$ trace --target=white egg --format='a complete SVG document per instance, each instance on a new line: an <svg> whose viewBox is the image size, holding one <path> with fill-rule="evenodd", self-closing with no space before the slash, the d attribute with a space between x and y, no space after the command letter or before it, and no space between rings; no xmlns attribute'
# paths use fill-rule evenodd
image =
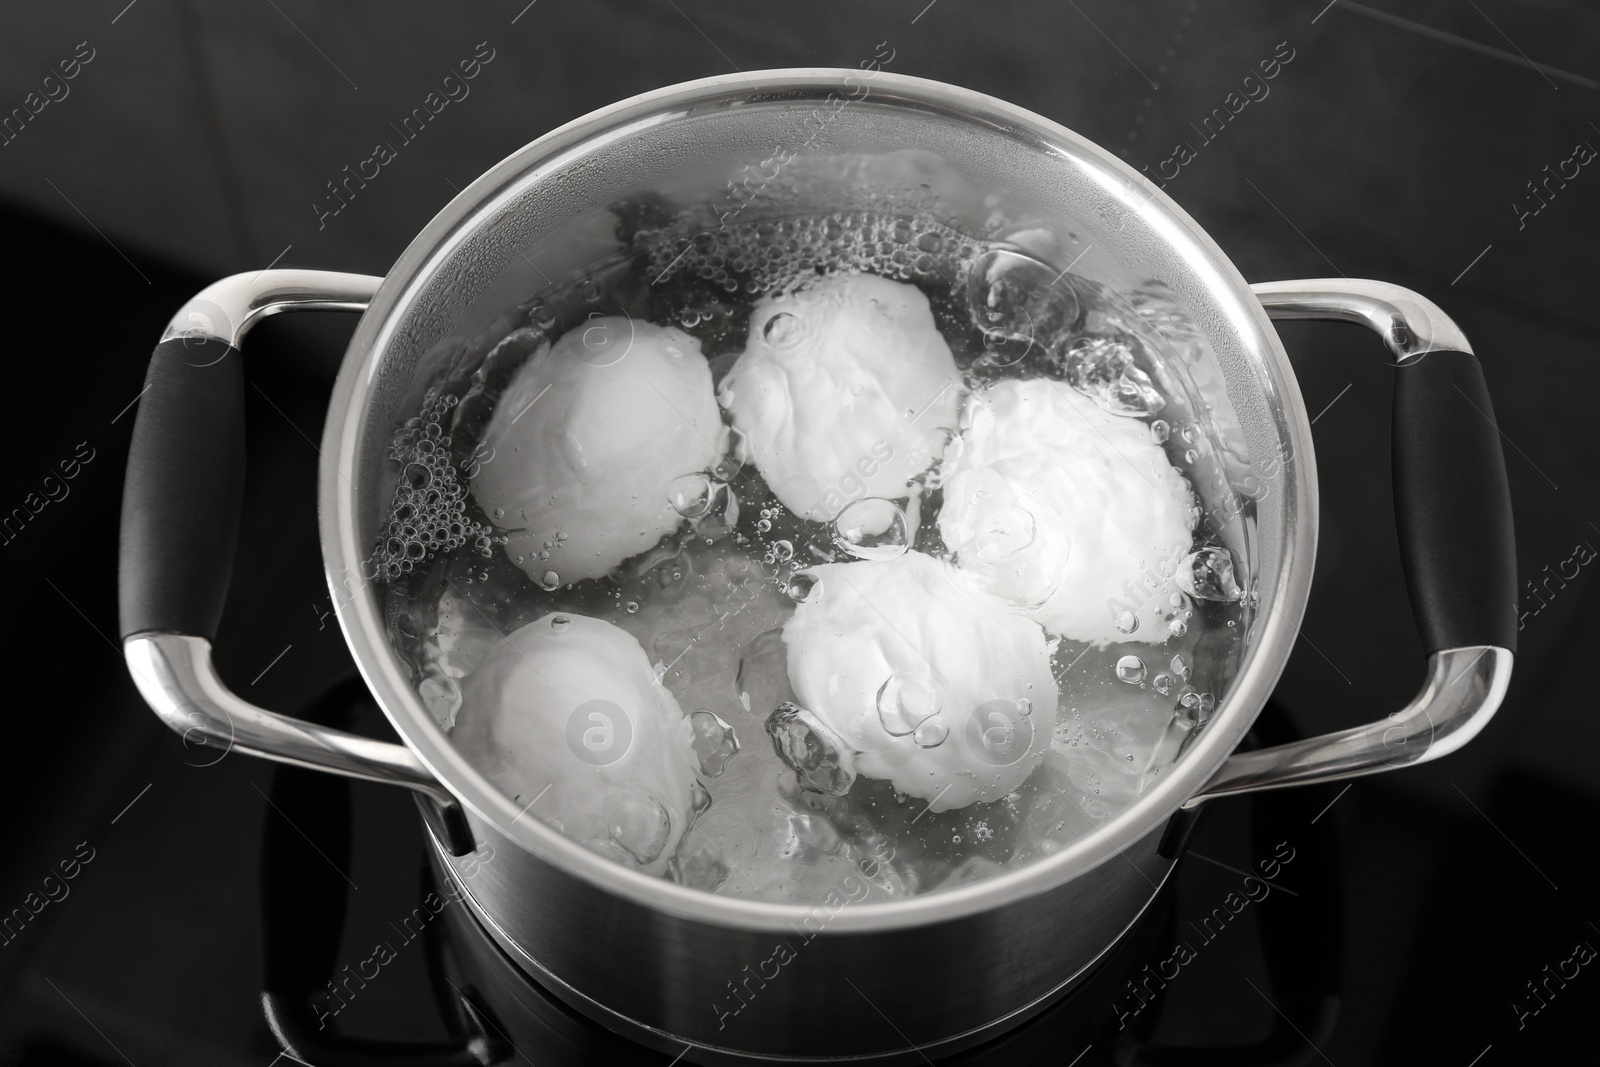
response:
<svg viewBox="0 0 1600 1067"><path fill-rule="evenodd" d="M518 629L495 645L461 685L461 704L451 736L461 752L532 818L542 819L598 852L652 874L662 874L690 820L695 783L689 723L675 699L657 680L646 654L633 637L609 623L579 614L552 614Z"/></svg>
<svg viewBox="0 0 1600 1067"><path fill-rule="evenodd" d="M1101 644L1124 640L1165 641L1157 613L1166 600L1163 583L1192 541L1191 516L1192 494L1142 421L1111 415L1062 382L1040 379L998 381L969 399L968 425L943 468L944 499L938 522L941 535L961 566L989 590L1038 620L1049 632L1072 640Z"/></svg>
<svg viewBox="0 0 1600 1067"><path fill-rule="evenodd" d="M927 298L913 286L870 275L843 275L826 278L796 292L763 298L752 312L746 348L718 389L718 400L729 412L747 453L780 501L800 517L830 522L848 502L864 497L892 499L907 497L907 482L935 462L956 425L961 393L960 376L948 346L936 328Z"/></svg>
<svg viewBox="0 0 1600 1067"><path fill-rule="evenodd" d="M942 811L999 799L1020 785L1049 749L1058 696L1044 632L952 566L922 553L910 552L895 559L816 566L804 572L820 580L819 590L799 605L783 630L790 681L800 705L842 741L855 773L890 781L898 791L929 801L929 810Z"/></svg>
<svg viewBox="0 0 1600 1067"><path fill-rule="evenodd" d="M534 581L548 587L601 576L677 529L684 519L669 499L674 480L714 466L727 439L699 342L681 331L619 317L593 318L535 353L516 373L496 406L478 452L485 457L470 484L476 501L506 538L505 551Z"/></svg>

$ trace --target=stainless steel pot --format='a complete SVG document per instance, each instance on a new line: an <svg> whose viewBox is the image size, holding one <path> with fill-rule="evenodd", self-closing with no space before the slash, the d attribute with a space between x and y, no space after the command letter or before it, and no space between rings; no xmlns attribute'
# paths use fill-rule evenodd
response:
<svg viewBox="0 0 1600 1067"><path fill-rule="evenodd" d="M155 353L135 431L123 513L121 599L126 662L147 701L186 740L411 788L421 797L439 869L508 953L573 1007L649 1045L704 1061L750 1057L919 1059L968 1045L1066 991L1142 912L1172 868L1186 812L1216 796L1387 770L1444 756L1477 735L1502 700L1512 664L1515 572L1505 471L1482 374L1461 331L1429 300L1384 282L1332 279L1248 285L1211 239L1169 197L1100 147L1039 116L968 90L883 72L812 69L739 74L665 88L591 114L530 144L477 180L430 223L384 278L282 269L233 276L206 289L176 316ZM1002 187L1082 234L1106 268L1164 281L1206 338L1218 412L1242 441L1256 479L1254 569L1261 606L1232 686L1184 757L1133 805L1055 855L982 883L889 903L806 906L721 898L645 876L602 858L520 811L459 754L425 709L387 638L378 593L361 571L384 517L384 450L416 375L432 354L468 343L511 304L533 248L551 273L584 265L543 239L585 212L698 169L763 159L803 139L807 153L923 149L978 188ZM1397 368L1394 451L1397 509L1409 590L1430 658L1426 685L1407 707L1364 727L1242 755L1233 752L1275 685L1296 636L1310 585L1317 530L1316 478L1309 421L1271 317L1363 322L1379 334ZM260 317L296 308L363 311L334 391L323 439L320 502L323 551L340 623L365 680L405 743L376 742L253 707L226 690L209 655L232 563L243 471L241 339Z"/></svg>

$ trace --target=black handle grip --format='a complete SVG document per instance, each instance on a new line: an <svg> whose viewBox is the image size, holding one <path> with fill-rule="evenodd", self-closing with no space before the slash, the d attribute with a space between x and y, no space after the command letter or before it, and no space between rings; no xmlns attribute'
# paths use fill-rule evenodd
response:
<svg viewBox="0 0 1600 1067"><path fill-rule="evenodd" d="M230 579L240 521L245 463L243 370L240 352L220 339L182 338L161 342L152 356L134 427L124 487L119 560L120 629L123 638L148 631L198 635L214 641Z"/></svg>
<svg viewBox="0 0 1600 1067"><path fill-rule="evenodd" d="M1486 645L1515 651L1517 577L1511 501L1500 437L1481 366L1471 353L1435 350L1397 367L1392 428L1393 486L1401 552L1411 604L1428 654L1447 648Z"/></svg>

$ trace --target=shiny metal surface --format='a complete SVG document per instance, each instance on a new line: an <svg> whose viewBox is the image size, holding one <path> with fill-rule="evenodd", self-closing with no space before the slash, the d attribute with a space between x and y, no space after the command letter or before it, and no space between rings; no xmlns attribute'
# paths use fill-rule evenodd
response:
<svg viewBox="0 0 1600 1067"><path fill-rule="evenodd" d="M1435 350L1473 352L1460 328L1432 301L1406 288L1385 282L1366 279L1322 278L1252 284L1251 288L1272 319L1291 319L1341 321L1365 325L1378 334L1398 364Z"/></svg>
<svg viewBox="0 0 1600 1067"><path fill-rule="evenodd" d="M666 915L645 913L591 893L582 907L572 907L573 880L473 819L479 850L467 863L449 860L436 838L430 857L435 872L518 967L579 1013L671 1058L693 1045L695 1063L726 1065L763 1061L919 1064L966 1049L1038 1013L1074 987L1144 914L1176 866L1156 853L1160 833L1152 834L1094 873L1027 900L940 924L855 936L837 936L834 927L859 904L808 907L790 928L762 936L710 925L686 926ZM529 932L539 937L537 954L526 943Z"/></svg>
<svg viewBox="0 0 1600 1067"><path fill-rule="evenodd" d="M1481 731L1500 704L1508 684L1514 656L1509 650L1486 646L1442 650L1430 656L1428 678L1414 701L1382 721L1287 745L1231 756L1203 789L1184 804L1188 809L1220 796L1369 774L1431 760L1454 751ZM1432 302L1402 287L1365 279L1316 279L1254 284L1252 288L1272 318L1341 321L1365 324L1382 338L1398 364L1435 350L1472 352L1459 327Z"/></svg>
<svg viewBox="0 0 1600 1067"><path fill-rule="evenodd" d="M435 780L409 748L315 725L254 706L231 693L214 670L209 640L182 634L139 634L124 641L124 657L141 694L161 718L191 746L217 750L216 761L233 750L352 777L406 786L428 796L446 810L456 808L456 799ZM185 304L170 322L161 340L188 337L222 340L237 349L250 329L263 318L287 310L364 310L383 279L367 275L292 269L236 274L213 283Z"/></svg>
<svg viewBox="0 0 1600 1067"><path fill-rule="evenodd" d="M329 771L351 777L405 786L422 793L443 805L454 805L454 798L437 783L408 747L316 725L254 706L233 694L214 672L210 643L202 637L174 634L140 634L124 641L124 656L141 695L163 721L193 747L216 750L215 762L234 750L287 763Z"/></svg>
<svg viewBox="0 0 1600 1067"><path fill-rule="evenodd" d="M1035 863L963 888L844 909L829 926L841 934L879 932L946 922L1023 901L1071 880L1122 866L1119 856L1160 827L1224 763L1270 695L1290 653L1307 597L1316 536L1316 480L1308 416L1277 334L1246 282L1216 244L1181 208L1111 153L1056 123L987 96L936 82L879 72L872 83L873 99L841 110L837 122L860 121L888 130L899 116L934 115L960 125L974 141L1000 136L1024 143L1051 182L1069 177L1098 199L1083 221L1103 220L1111 241L1139 236L1162 261L1155 268L1203 297L1207 316L1235 347L1249 376L1240 387L1270 402L1281 454L1295 457L1274 500L1283 518L1278 577L1261 591L1263 603L1249 653L1211 722L1169 774L1101 827ZM763 106L808 114L859 72L804 69L745 73L668 87L594 112L528 145L477 179L436 216L395 264L358 327L335 387L324 435L320 506L325 565L330 586L350 583L372 547L363 530L378 507L359 473L370 450L385 449L394 427L369 424L385 357L408 328L447 317L433 304L446 298L477 259L495 254L517 260L500 245L506 220L529 208L529 193L563 182L593 148L726 111L748 125ZM377 590L358 581L352 595L338 599L338 619L361 672L403 739L467 808L478 841L487 827L566 876L564 890L539 897L542 908L561 914L594 907L596 899L648 926L669 914L691 927L739 928L754 935L785 931L808 914L805 906L706 894L611 862L522 812L463 757L424 707L404 666L388 640ZM543 922L526 904L528 894L510 885L482 898L516 935L538 955L542 936L521 926Z"/></svg>
<svg viewBox="0 0 1600 1067"><path fill-rule="evenodd" d="M1490 645L1441 650L1430 657L1428 677L1419 693L1405 708L1377 722L1290 744L1234 755L1185 807L1193 807L1216 797L1370 774L1434 760L1458 749L1482 731L1502 701L1511 675L1513 653Z"/></svg>
<svg viewBox="0 0 1600 1067"><path fill-rule="evenodd" d="M237 349L249 329L261 319L288 310L329 310L364 311L383 279L377 277L350 273L293 269L272 269L229 276L211 284L185 304L171 320L160 341L189 337L223 340Z"/></svg>

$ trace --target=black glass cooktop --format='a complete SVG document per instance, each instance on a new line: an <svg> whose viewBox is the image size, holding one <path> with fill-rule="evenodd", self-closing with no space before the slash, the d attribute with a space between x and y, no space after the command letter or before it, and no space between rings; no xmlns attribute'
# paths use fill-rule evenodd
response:
<svg viewBox="0 0 1600 1067"><path fill-rule="evenodd" d="M381 16L283 1L248 15L189 0L179 4L19 7L0 16L2 115L23 107L0 146L0 315L7 343L6 462L0 465L0 559L11 615L0 794L11 827L0 871L0 1064L270 1065L281 1051L262 1017L262 829L276 819L273 768L235 755L208 766L158 725L132 689L116 643L116 533L125 447L149 349L173 310L215 275L272 263L381 272L453 191L517 145L591 108L675 80L767 66L853 64L889 41L895 70L967 84L1058 119L1157 175L1252 280L1339 275L1387 279L1428 294L1460 322L1484 363L1512 480L1522 584L1517 670L1501 713L1469 747L1435 764L1312 793L1217 804L1197 829L1164 907L1105 971L1106 987L961 1062L1087 1064L1177 1049L1228 1045L1215 1062L1253 1062L1236 1045L1329 1065L1583 1062L1600 1005L1600 876L1588 852L1600 808L1600 742L1590 650L1600 646L1600 482L1591 399L1600 387L1593 291L1600 269L1600 202L1593 195L1600 16L1588 4L1421 0L1037 5L1019 0L756 8L734 3L386 5ZM1401 707L1421 682L1422 657L1404 596L1389 495L1390 374L1373 339L1352 327L1285 324L1281 331L1313 423L1323 508L1317 574L1300 642L1277 691L1293 729L1309 734L1369 720ZM299 709L351 670L321 582L315 531L316 440L349 320L306 317L262 325L247 354L250 474L240 555L217 652L223 676L245 697L270 708ZM350 907L327 960L359 969L383 942L393 955L337 1016L342 1034L407 1043L448 1040L457 1021L433 977L471 947L472 928L440 924L439 948L394 931L420 900L421 837L410 798L353 785L351 853L337 873ZM496 56L461 100L325 227L310 208L373 128L409 111L449 64L487 37ZM621 1062L600 1035L551 1007L556 1052L518 1044L512 1062ZM93 54L62 92L41 82L82 40ZM1267 897L1243 879L1284 842L1289 849ZM1319 1030L1317 997L1338 993L1337 1023ZM1285 1014L1304 1032L1286 1054Z"/></svg>

